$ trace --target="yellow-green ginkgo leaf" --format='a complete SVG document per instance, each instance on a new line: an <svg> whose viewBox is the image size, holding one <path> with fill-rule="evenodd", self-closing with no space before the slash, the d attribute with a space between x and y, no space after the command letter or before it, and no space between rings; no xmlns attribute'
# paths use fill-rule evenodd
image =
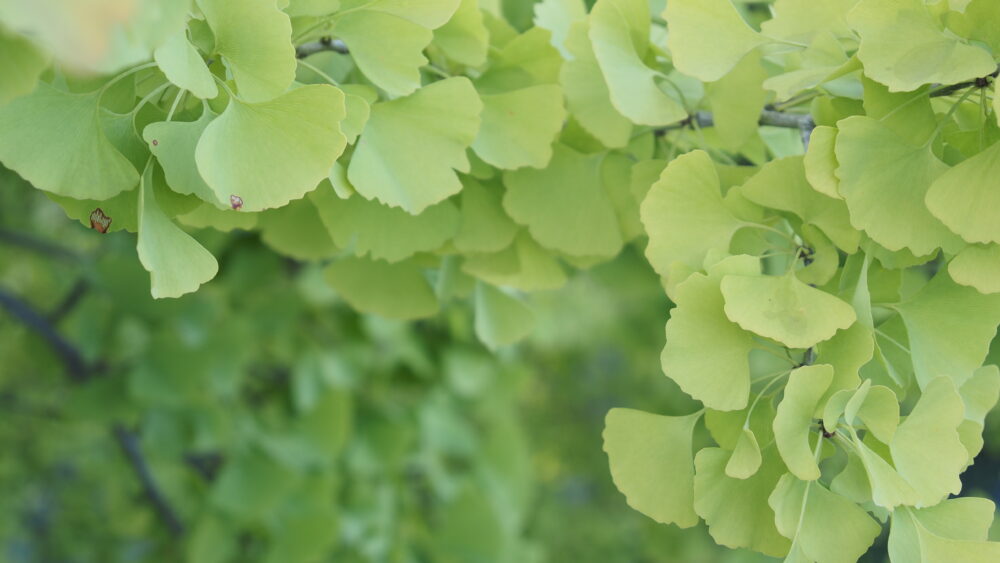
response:
<svg viewBox="0 0 1000 563"><path fill-rule="evenodd" d="M224 112L207 125L196 147L195 158L200 175L215 193L219 201L228 202L234 195L242 200L242 210L255 211L282 206L314 189L328 175L335 161L347 144L338 124L345 117L344 96L340 90L328 85L310 85L293 90L268 102L248 103L233 98Z"/></svg>
<svg viewBox="0 0 1000 563"><path fill-rule="evenodd" d="M952 380L947 377L938 377L926 385L916 406L898 427L889 445L895 467L899 473L914 489L918 495L917 506L933 506L950 494L959 494L962 484L958 474L966 467L967 451L961 441L957 428L964 418L964 404Z"/></svg>
<svg viewBox="0 0 1000 563"><path fill-rule="evenodd" d="M828 0L821 3L816 3L809 0L776 0L771 7L773 17L761 24L762 33L770 37L807 45L816 35L829 34L838 37L848 37L852 35L846 21L847 15L858 0Z"/></svg>
<svg viewBox="0 0 1000 563"><path fill-rule="evenodd" d="M633 124L612 105L608 89L594 53L588 33L590 25L585 21L576 22L570 27L565 45L572 58L566 60L561 69L560 80L565 93L567 106L573 116L585 130L606 146L616 148L625 146L629 142Z"/></svg>
<svg viewBox="0 0 1000 563"><path fill-rule="evenodd" d="M768 39L755 31L742 19L730 0L674 0L669 2L663 15L668 24L669 35L667 43L677 70L706 82L716 81L726 74L748 53L760 45L767 43Z"/></svg>
<svg viewBox="0 0 1000 563"><path fill-rule="evenodd" d="M925 84L936 83L951 84L987 75L996 70L996 64L987 50L964 43L961 39L945 30L939 18L923 0L861 0L849 15L848 22L861 38L858 55L864 65L864 71L867 76L884 84L892 91L911 91Z"/></svg>
<svg viewBox="0 0 1000 563"><path fill-rule="evenodd" d="M35 88L39 77L49 63L49 58L46 53L25 37L11 32L0 25L0 76L4 77L0 85L0 106L17 97L32 92Z"/></svg>
<svg viewBox="0 0 1000 563"><path fill-rule="evenodd" d="M386 317L406 320L432 316L439 310L439 304L429 283L418 265L411 261L404 261L393 264L383 261L352 257L333 262L324 270L324 277L345 301L361 312L372 313Z"/></svg>
<svg viewBox="0 0 1000 563"><path fill-rule="evenodd" d="M818 479L821 474L810 443L810 436L816 440L822 439L818 433L812 431L812 419L820 400L831 383L834 373L832 366L826 365L811 365L797 368L790 373L782 401L778 405L773 427L776 445L789 471L803 481L812 481Z"/></svg>
<svg viewBox="0 0 1000 563"><path fill-rule="evenodd" d="M972 288L956 284L945 271L941 271L925 286L907 301L896 306L906 327L916 380L922 389L938 376L950 376L958 386L968 379L984 362L1000 321L1000 294L985 295Z"/></svg>
<svg viewBox="0 0 1000 563"><path fill-rule="evenodd" d="M814 561L818 563L855 562L867 551L881 531L881 527L866 511L850 500L831 491L818 482L799 480L791 474L784 474L767 501L775 512L775 522L780 532L792 541L792 547L786 561Z"/></svg>
<svg viewBox="0 0 1000 563"><path fill-rule="evenodd" d="M315 206L307 199L300 199L291 202L287 205L260 213L259 224L262 242L282 255L303 261L318 260L334 256L339 250L331 238L319 216Z"/></svg>
<svg viewBox="0 0 1000 563"><path fill-rule="evenodd" d="M530 308L520 300L491 285L480 282L476 284L475 299L475 321L474 326L477 337L491 349L508 345L522 339L530 333L534 325L534 316Z"/></svg>
<svg viewBox="0 0 1000 563"><path fill-rule="evenodd" d="M152 123L143 129L143 138L164 171L167 184L173 191L183 194L194 194L204 201L221 208L231 208L231 203L228 199L220 200L218 195L205 182L198 170L195 158L196 147L203 132L216 116L206 109L198 120L190 122L166 121Z"/></svg>
<svg viewBox="0 0 1000 563"><path fill-rule="evenodd" d="M831 198L842 199L838 189L839 180L836 175L838 166L835 151L837 128L828 126L818 126L813 129L803 162L807 180L816 191Z"/></svg>
<svg viewBox="0 0 1000 563"><path fill-rule="evenodd" d="M694 470L692 459L692 437L695 425L701 413L678 417L664 416L631 409L615 408L608 411L603 435L604 450L608 455L612 479L631 507L660 523L672 523L684 528L694 526L699 521L693 506Z"/></svg>
<svg viewBox="0 0 1000 563"><path fill-rule="evenodd" d="M756 473L760 466L762 461L760 447L753 431L748 428L743 428L730 458L726 465L725 472L727 476L739 479L745 479Z"/></svg>
<svg viewBox="0 0 1000 563"><path fill-rule="evenodd" d="M971 378L962 385L959 391L965 405L965 420L959 425L959 434L968 452L969 456L966 463L970 466L982 449L984 442L982 434L986 415L994 408L1000 396L1000 369L995 365L987 365L978 369Z"/></svg>
<svg viewBox="0 0 1000 563"><path fill-rule="evenodd" d="M218 264L212 254L170 220L157 203L153 183L153 166L149 165L143 175L138 196L139 217L138 224L137 250L139 259L144 268L150 272L152 297L156 298L177 297L197 290L199 286L214 278L218 270Z"/></svg>
<svg viewBox="0 0 1000 563"><path fill-rule="evenodd" d="M758 132L760 114L768 96L762 86L767 74L761 64L761 58L758 53L744 57L732 70L720 79L705 86L705 100L711 109L713 117L713 127L724 147L730 150L737 151Z"/></svg>
<svg viewBox="0 0 1000 563"><path fill-rule="evenodd" d="M71 94L56 89L45 83L39 83L33 93L17 98L0 108L0 161L39 189L70 198L104 200L135 187L139 181L139 175L132 163L113 146L103 130L99 110L99 93Z"/></svg>
<svg viewBox="0 0 1000 563"><path fill-rule="evenodd" d="M502 192L499 187L482 184L466 177L463 181L464 186L460 196L460 225L453 241L456 248L464 253L481 252L498 252L508 247L516 235L519 228L505 212L502 205Z"/></svg>
<svg viewBox="0 0 1000 563"><path fill-rule="evenodd" d="M212 75L201 56L187 38L186 30L182 29L168 37L165 42L154 51L154 58L159 68L172 83L202 99L208 99L215 98L218 94L218 88Z"/></svg>
<svg viewBox="0 0 1000 563"><path fill-rule="evenodd" d="M551 34L551 42L560 52L567 61L573 59L573 52L567 47L568 36L572 33L571 29L579 22L585 21L587 17L587 8L582 0L543 0L534 5L534 22L536 26L548 30Z"/></svg>
<svg viewBox="0 0 1000 563"><path fill-rule="evenodd" d="M623 242L616 215L608 195L601 183L599 168L602 161L601 155L584 155L562 145L556 145L550 165L540 170L527 168L505 173L504 180L507 191L504 197L504 209L518 223L527 226L533 238L545 247L576 256L614 256L621 249Z"/></svg>
<svg viewBox="0 0 1000 563"><path fill-rule="evenodd" d="M948 563L960 561L964 563L990 563L1000 560L1000 542L988 541L988 532L993 519L995 508L993 501L982 498L967 497L947 499L936 506L918 509L903 507L894 511L888 541L888 551L892 561L910 561L922 563Z"/></svg>
<svg viewBox="0 0 1000 563"><path fill-rule="evenodd" d="M756 473L747 479L738 479L727 476L725 470L730 454L721 448L705 448L699 451L695 457L694 502L695 512L705 520L711 535L717 543L732 548L746 548L776 557L783 557L788 551L790 543L775 527L775 513L768 504L768 499L784 471L784 467L774 447L764 450L762 464Z"/></svg>
<svg viewBox="0 0 1000 563"><path fill-rule="evenodd" d="M510 287L526 291L537 291L561 288L567 281L566 272L552 254L539 246L530 236L526 230L522 230L515 238L510 247L499 252L488 254L478 254L467 257L461 267L464 272L494 285Z"/></svg>
<svg viewBox="0 0 1000 563"><path fill-rule="evenodd" d="M918 255L929 254L939 247L951 248L961 241L929 211L923 200L932 182L948 168L933 154L931 146L924 143L924 139L911 140L902 138L880 121L868 117L856 116L839 121L836 142L837 174L840 179L839 192L846 201L850 214L851 223L857 228L863 230L876 242L890 250L896 251L906 248Z"/></svg>
<svg viewBox="0 0 1000 563"><path fill-rule="evenodd" d="M913 505L919 501L919 495L916 491L896 470L884 457L858 438L856 433L851 430L851 440L867 475L871 490L872 502L876 505L890 510L899 505ZM889 455L886 450L885 456Z"/></svg>
<svg viewBox="0 0 1000 563"><path fill-rule="evenodd" d="M422 52L431 42L434 37L433 30L446 24L459 8L460 0L431 0L417 3L404 0L342 0L340 12L334 21L332 33L346 43L357 66L374 84L395 96L407 95L420 87L420 68L428 62Z"/></svg>
<svg viewBox="0 0 1000 563"><path fill-rule="evenodd" d="M467 78L457 77L433 83L406 97L373 105L369 119L359 140L348 169L348 178L360 194L369 199L377 199L392 207L401 207L409 213L417 214L427 207L459 192L462 186L454 170L468 172L470 164L465 151L475 139L479 128L482 102Z"/></svg>
<svg viewBox="0 0 1000 563"><path fill-rule="evenodd" d="M977 243L1000 243L1000 198L1000 141L948 170L936 179L926 193L927 208L950 229L969 242Z"/></svg>
<svg viewBox="0 0 1000 563"><path fill-rule="evenodd" d="M688 115L682 105L664 92L658 85L658 73L646 65L644 60L651 48L649 39L650 25L649 4L644 0L599 0L591 10L589 34L595 55L606 81L613 104L619 112L637 124L652 125L664 125L684 119Z"/></svg>
<svg viewBox="0 0 1000 563"><path fill-rule="evenodd" d="M661 355L661 363L664 373L679 384L681 389L710 408L724 411L741 409L746 406L750 389L749 353L753 345L752 336L726 317L722 295L719 289L719 280L695 273L676 287L673 298L677 305L666 324L666 344Z"/></svg>
<svg viewBox="0 0 1000 563"><path fill-rule="evenodd" d="M759 335L776 340L791 348L808 348L833 337L837 330L847 329L856 321L855 310L847 303L830 294L805 284L792 274L780 276L727 276L722 280L721 289L725 299L725 311L728 318L743 328Z"/></svg>
<svg viewBox="0 0 1000 563"><path fill-rule="evenodd" d="M987 245L970 245L963 249L948 265L948 271L953 280L962 285L973 287L982 293L1000 293L1000 245L994 244Z"/></svg>
<svg viewBox="0 0 1000 563"><path fill-rule="evenodd" d="M641 220L649 237L646 256L653 268L665 278L676 261L695 269L700 269L709 250L727 251L733 234L745 225L726 208L723 201L718 173L707 152L698 150L683 155L670 162L649 190L640 207Z"/></svg>
<svg viewBox="0 0 1000 563"><path fill-rule="evenodd" d="M451 59L461 64L476 67L485 62L489 45L489 33L484 23L478 0L461 0L457 9L448 22L434 31L433 42Z"/></svg>
<svg viewBox="0 0 1000 563"><path fill-rule="evenodd" d="M472 147L483 161L502 169L514 169L526 166L542 169L552 156L552 144L562 127L565 116L562 89L558 85L544 84L498 94L485 94L481 96L483 106L481 127Z"/></svg>
<svg viewBox="0 0 1000 563"><path fill-rule="evenodd" d="M285 92L294 80L296 68L295 49L291 42L292 27L288 16L277 8L273 0L247 0L239 2L228 0L196 0L215 37L215 51L222 56L236 83L241 98L249 102L263 102L276 97Z"/></svg>

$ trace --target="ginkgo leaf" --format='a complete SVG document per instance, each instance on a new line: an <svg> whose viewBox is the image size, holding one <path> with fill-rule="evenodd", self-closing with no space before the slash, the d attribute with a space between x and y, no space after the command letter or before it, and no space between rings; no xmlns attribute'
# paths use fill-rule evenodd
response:
<svg viewBox="0 0 1000 563"><path fill-rule="evenodd" d="M861 38L858 55L865 66L864 71L867 76L888 86L891 91L911 91L925 84L936 83L950 84L990 74L997 67L990 53L979 47L966 44L953 34L947 33L939 18L923 0L861 0L849 14L848 22Z"/></svg>
<svg viewBox="0 0 1000 563"><path fill-rule="evenodd" d="M647 194L640 207L641 220L649 236L649 241L645 254L650 263L661 276L667 276L674 262L681 262L693 268L700 268L706 254L711 250L727 251L733 234L744 225L726 208L721 195L718 173L707 153L699 150L682 155L669 163Z"/></svg>
<svg viewBox="0 0 1000 563"><path fill-rule="evenodd" d="M218 88L213 77L206 64L194 46L188 41L186 31L183 29L172 35L154 51L154 58L159 68L172 83L202 99L210 99L218 96Z"/></svg>
<svg viewBox="0 0 1000 563"><path fill-rule="evenodd" d="M536 26L550 31L552 45L557 48L565 60L570 61L573 57L573 52L567 45L572 28L579 22L585 21L587 17L587 8L582 0L543 0L534 5L534 22Z"/></svg>
<svg viewBox="0 0 1000 563"><path fill-rule="evenodd" d="M665 374L678 383L682 390L712 409L721 410L735 410L744 408L748 401L750 385L749 353L753 345L752 337L726 317L722 295L719 289L719 280L695 273L677 286L673 298L677 305L666 324L666 344L661 355L661 364Z"/></svg>
<svg viewBox="0 0 1000 563"><path fill-rule="evenodd" d="M329 85L308 85L291 91L270 101L259 103L246 103L233 98L224 112L207 125L196 147L195 158L200 175L214 192L219 201L228 202L234 195L242 199L243 211L256 211L281 206L310 192L329 174L334 162L347 144L338 124L345 116L343 92Z"/></svg>
<svg viewBox="0 0 1000 563"><path fill-rule="evenodd" d="M324 270L324 278L344 300L357 310L390 318L407 320L432 316L439 310L439 304L430 285L418 265L411 261L405 261L392 264L384 261L352 257L335 261Z"/></svg>
<svg viewBox="0 0 1000 563"><path fill-rule="evenodd" d="M660 523L672 523L684 528L696 525L698 518L693 507L694 469L692 458L692 433L701 413L678 417L662 416L632 409L614 408L607 413L603 435L604 450L608 455L612 478L616 486L625 496L630 506Z"/></svg>
<svg viewBox="0 0 1000 563"><path fill-rule="evenodd" d="M217 117L206 108L198 119L190 122L164 121L152 123L143 129L143 137L150 151L156 158L164 172L168 186L175 192L183 194L194 194L204 201L221 208L230 208L231 204L228 198L223 199L205 183L198 170L195 158L197 144L207 126Z"/></svg>
<svg viewBox="0 0 1000 563"><path fill-rule="evenodd" d="M921 509L904 507L894 511L888 541L888 550L892 561L911 561L923 563L948 563L952 561L975 563L990 563L1000 558L1000 542L988 542L988 532L995 510L994 503L987 499L969 497L949 499L935 506Z"/></svg>
<svg viewBox="0 0 1000 563"><path fill-rule="evenodd" d="M651 125L664 125L684 119L687 115L683 106L665 93L658 85L658 73L646 65L644 60L651 48L649 40L650 21L649 6L645 0L599 0L591 10L589 35L595 56L603 74L610 93L611 100L618 112L638 124Z"/></svg>
<svg viewBox="0 0 1000 563"><path fill-rule="evenodd" d="M839 163L837 174L840 179L839 192L846 201L850 214L851 223L885 248L895 251L906 248L918 255L929 254L939 247L952 248L958 240L925 206L924 197L932 182L946 170L946 166L933 154L932 147L921 140L914 141L900 137L881 122L868 117L856 116L839 121L836 142L836 157Z"/></svg>
<svg viewBox="0 0 1000 563"><path fill-rule="evenodd" d="M541 168L547 164L552 156L552 144L562 127L565 116L562 89L556 85L539 85L499 94L485 94L481 96L483 107L479 132L472 146L482 160L499 168L514 169L526 166Z"/></svg>
<svg viewBox="0 0 1000 563"><path fill-rule="evenodd" d="M847 23L847 15L858 0L830 0L818 4L808 0L777 0L772 6L773 17L761 23L761 32L767 36L801 44L808 44L816 35L829 34L838 37L849 37L852 33Z"/></svg>
<svg viewBox="0 0 1000 563"><path fill-rule="evenodd" d="M724 76L748 53L769 40L752 29L741 17L729 0L674 0L669 2L663 15L668 24L669 34L667 43L675 65L682 72L706 82L716 81Z"/></svg>
<svg viewBox="0 0 1000 563"><path fill-rule="evenodd" d="M475 331L478 338L490 348L494 349L514 343L528 335L534 327L534 316L530 308L520 300L490 285L479 282L476 287L475 298Z"/></svg>
<svg viewBox="0 0 1000 563"><path fill-rule="evenodd" d="M437 250L456 234L459 226L459 214L452 202L446 201L428 208L418 215L411 215L398 208L391 208L374 201L370 201L356 195L345 199L338 198L333 190L324 184L308 195L317 208L323 223L337 245L352 251L358 256L370 255L373 259L398 262L418 252Z"/></svg>
<svg viewBox="0 0 1000 563"><path fill-rule="evenodd" d="M746 330L778 341L792 348L808 348L833 337L837 330L847 329L856 321L856 314L851 306L834 296L805 284L792 275L780 276L727 276L722 280L721 289L725 299L725 312L730 319Z"/></svg>
<svg viewBox="0 0 1000 563"><path fill-rule="evenodd" d="M834 373L832 366L826 365L812 365L796 368L790 373L782 401L778 405L773 427L776 445L789 471L804 482L818 479L821 474L813 453L809 438L821 439L820 435L811 431L812 419L822 397L832 381Z"/></svg>
<svg viewBox="0 0 1000 563"><path fill-rule="evenodd" d="M259 214L253 213L245 213L233 209L223 210L211 204L203 203L191 211L175 217L177 221L187 226L195 228L212 228L220 231L227 232L237 229L250 230L256 226L259 218Z"/></svg>
<svg viewBox="0 0 1000 563"><path fill-rule="evenodd" d="M890 443L899 424L899 401L896 395L890 388L880 385L875 385L870 388L856 411L857 417L863 422L865 426L876 438L884 443Z"/></svg>
<svg viewBox="0 0 1000 563"><path fill-rule="evenodd" d="M994 244L986 245L970 245L963 249L948 265L948 272L952 279L959 284L975 288L981 293L1000 293L1000 245Z"/></svg>
<svg viewBox="0 0 1000 563"><path fill-rule="evenodd" d="M967 452L960 439L957 429L964 417L964 405L953 381L947 377L938 377L926 385L916 406L898 427L889 445L895 467L901 476L914 488L918 495L916 506L933 506L949 494L957 494L961 489L960 473L966 466Z"/></svg>
<svg viewBox="0 0 1000 563"><path fill-rule="evenodd" d="M479 128L482 103L468 79L459 77L435 82L406 97L372 105L370 116L352 157L348 170L348 178L360 194L369 199L377 199L392 207L401 207L409 213L418 214L427 207L459 192L462 186L454 171L469 172L469 163L465 150L474 141Z"/></svg>
<svg viewBox="0 0 1000 563"><path fill-rule="evenodd" d="M810 141L803 160L806 178L811 186L818 192L831 198L842 199L838 189L839 180L835 172L839 166L835 151L836 138L838 129L827 126L816 126L810 135Z"/></svg>
<svg viewBox="0 0 1000 563"><path fill-rule="evenodd" d="M970 243L1000 243L1000 229L995 212L1000 206L1000 182L996 179L1000 171L1000 141L941 174L931 185L926 194L926 204L931 213L953 231Z"/></svg>
<svg viewBox="0 0 1000 563"><path fill-rule="evenodd" d="M33 93L17 98L0 108L0 161L39 189L70 198L104 200L135 187L139 181L139 175L132 163L113 146L102 129L98 105L100 93L72 94L60 91L45 83L40 83Z"/></svg>
<svg viewBox="0 0 1000 563"><path fill-rule="evenodd" d="M479 7L478 0L461 0L456 11L446 23L434 31L433 42L451 59L462 64L475 67L483 64L486 60L489 43L489 34L483 22L482 12Z"/></svg>
<svg viewBox="0 0 1000 563"><path fill-rule="evenodd" d="M948 375L958 386L968 379L976 369L982 365L1000 323L1000 294L984 295L972 288L956 284L945 271L941 271L929 283L907 301L896 306L906 327L915 375L920 388L924 388L937 376Z"/></svg>
<svg viewBox="0 0 1000 563"><path fill-rule="evenodd" d="M760 448L755 435L749 428L743 428L739 438L727 464L725 470L727 476L739 479L744 479L748 478L757 472L761 464L762 460Z"/></svg>
<svg viewBox="0 0 1000 563"><path fill-rule="evenodd" d="M525 291L537 291L562 287L567 281L566 272L550 252L545 251L525 231L521 231L515 238L511 246L497 253L473 255L467 258L461 267L464 272L494 285L511 287Z"/></svg>
<svg viewBox="0 0 1000 563"><path fill-rule="evenodd" d="M431 43L434 36L432 30L443 26L459 8L461 0L437 0L415 3L404 0L384 0L373 2L369 0L344 0L331 32L346 43L358 68L377 86L395 96L409 95L420 87L420 68L428 62L421 52Z"/></svg>
<svg viewBox="0 0 1000 563"><path fill-rule="evenodd" d="M961 439L969 454L966 464L971 465L982 449L984 443L982 434L986 415L993 409L1000 397L1000 368L994 365L987 365L978 369L971 378L960 387L959 391L965 405L965 418L958 428Z"/></svg>
<svg viewBox="0 0 1000 563"><path fill-rule="evenodd" d="M151 293L154 298L177 297L197 290L200 285L214 278L218 270L217 260L194 239L171 221L158 205L154 194L153 177L153 165L148 165L142 177L138 195L139 218L138 223L137 251L139 259L145 269L150 272L151 284Z"/></svg>
<svg viewBox="0 0 1000 563"><path fill-rule="evenodd" d="M599 169L602 159L601 155L584 155L562 145L556 145L551 162L546 168L539 170L527 168L504 173L504 184L508 188L503 201L505 210L518 223L527 226L533 238L545 247L576 256L614 256L621 249L623 242L616 216L608 195L602 187Z"/></svg>
<svg viewBox="0 0 1000 563"><path fill-rule="evenodd" d="M508 247L516 235L519 227L506 214L502 205L502 191L498 188L483 184L471 179L463 179L463 189L460 195L460 225L453 242L457 249L465 253L480 252L498 252Z"/></svg>
<svg viewBox="0 0 1000 563"><path fill-rule="evenodd" d="M814 561L818 563L856 562L867 551L881 531L881 526L861 508L853 502L829 490L818 482L799 480L791 474L784 474L767 501L775 513L775 520L778 530L793 542L787 560Z"/></svg>
<svg viewBox="0 0 1000 563"><path fill-rule="evenodd" d="M500 48L492 51L486 71L474 81L478 91L488 94L510 91L540 84L557 84L563 60L559 53L550 43L551 35L546 29L534 27L513 37Z"/></svg>
<svg viewBox="0 0 1000 563"><path fill-rule="evenodd" d="M222 56L236 83L242 99L250 103L264 102L283 94L291 85L295 76L296 67L295 50L291 42L292 29L289 17L278 9L273 0L247 0L237 4L227 0L196 0L215 37L215 51Z"/></svg>
<svg viewBox="0 0 1000 563"><path fill-rule="evenodd" d="M259 225L263 242L280 253L299 260L318 260L334 256L339 250L328 233L314 205L308 199L299 199L279 208L266 211L260 214Z"/></svg>
<svg viewBox="0 0 1000 563"><path fill-rule="evenodd" d="M562 65L560 79L566 98L567 107L583 128L606 146L615 148L624 146L629 142L633 124L615 108L611 101L609 92L596 58L588 34L590 25L585 20L571 25L565 44L566 50L573 56Z"/></svg>
<svg viewBox="0 0 1000 563"><path fill-rule="evenodd" d="M775 516L767 500L785 469L773 448L764 452L763 461L758 471L752 476L746 479L731 478L724 473L730 454L719 448L704 448L695 455L694 500L695 512L705 520L711 535L717 543L732 548L743 547L776 557L785 556L791 543L780 534L775 526Z"/></svg>
<svg viewBox="0 0 1000 563"><path fill-rule="evenodd" d="M731 150L737 150L758 133L760 113L767 99L767 94L761 86L767 74L761 64L761 58L758 54L744 57L732 70L720 79L705 86L705 99L712 110L714 129L724 147Z"/></svg>
<svg viewBox="0 0 1000 563"><path fill-rule="evenodd" d="M858 438L856 434L852 434L852 443L867 474L871 489L873 504L890 510L899 505L915 505L919 500L919 494L914 489L883 456L873 450Z"/></svg>
<svg viewBox="0 0 1000 563"><path fill-rule="evenodd" d="M41 74L49 64L49 58L44 51L37 47L28 38L15 34L0 25L0 52L4 53L0 61L0 76L5 77L0 86L0 106L19 96L27 94L34 90Z"/></svg>

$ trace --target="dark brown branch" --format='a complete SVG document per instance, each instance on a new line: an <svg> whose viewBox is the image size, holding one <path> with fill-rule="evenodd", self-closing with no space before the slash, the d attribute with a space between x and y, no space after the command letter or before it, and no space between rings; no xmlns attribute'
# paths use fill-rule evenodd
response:
<svg viewBox="0 0 1000 563"><path fill-rule="evenodd" d="M140 481L144 494L152 504L160 518L174 537L181 537L185 532L185 527L176 512L158 488L141 450L137 436L117 422L113 427L112 431L123 453L126 457Z"/></svg>
<svg viewBox="0 0 1000 563"><path fill-rule="evenodd" d="M959 91L972 87L985 88L990 84L990 78L996 78L1000 73L1000 66L995 71L986 76L977 78L972 80L943 87L937 86L933 86L929 97L940 97L947 96Z"/></svg>
<svg viewBox="0 0 1000 563"><path fill-rule="evenodd" d="M758 120L759 125L798 129L802 135L804 147L808 145L808 141L815 124L810 114L789 113L767 109L763 109ZM676 124L654 129L654 135L662 135L669 131L686 128L691 126L704 127L710 127L714 125L714 117L711 112L699 111Z"/></svg>
<svg viewBox="0 0 1000 563"><path fill-rule="evenodd" d="M348 54L349 50L346 44L342 40L325 37L317 41L304 44L296 47L296 57L300 59L305 58L313 54L325 51L331 51L343 54Z"/></svg>
<svg viewBox="0 0 1000 563"><path fill-rule="evenodd" d="M58 356L63 363L70 379L76 382L82 382L87 380L92 373L79 350L57 332L48 319L29 304L7 291L0 289L0 306L30 329L42 337Z"/></svg>

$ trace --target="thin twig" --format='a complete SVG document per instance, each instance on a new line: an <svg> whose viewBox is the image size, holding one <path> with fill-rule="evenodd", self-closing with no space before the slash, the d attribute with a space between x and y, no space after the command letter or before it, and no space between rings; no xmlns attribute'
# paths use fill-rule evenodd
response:
<svg viewBox="0 0 1000 563"><path fill-rule="evenodd" d="M17 246L30 251L50 256L58 259L72 261L79 260L80 256L74 251L54 243L10 230L6 229L0 229L0 243Z"/></svg>
<svg viewBox="0 0 1000 563"><path fill-rule="evenodd" d="M313 54L325 51L331 51L343 54L348 54L349 50L346 44L340 39L323 38L318 41L303 44L296 47L296 57L300 59L307 57Z"/></svg>
<svg viewBox="0 0 1000 563"><path fill-rule="evenodd" d="M158 488L141 450L137 436L119 423L113 426L112 431L120 447L139 479L144 493L154 507L156 511L173 536L180 537L185 533L185 527L178 515Z"/></svg>
<svg viewBox="0 0 1000 563"><path fill-rule="evenodd" d="M89 285L85 278L79 278L61 301L48 315L49 322L55 325L74 309L89 289Z"/></svg>
<svg viewBox="0 0 1000 563"><path fill-rule="evenodd" d="M78 382L86 381L92 374L79 350L57 332L48 319L29 304L7 291L0 289L0 306L44 339L64 363L67 373L71 380Z"/></svg>

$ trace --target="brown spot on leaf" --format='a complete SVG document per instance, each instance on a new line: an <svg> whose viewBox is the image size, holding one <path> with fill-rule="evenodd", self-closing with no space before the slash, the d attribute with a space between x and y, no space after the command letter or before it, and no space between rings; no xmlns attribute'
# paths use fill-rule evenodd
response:
<svg viewBox="0 0 1000 563"><path fill-rule="evenodd" d="M101 208L96 208L91 212L90 217L89 216L91 228L103 234L108 232L112 219L104 213Z"/></svg>
<svg viewBox="0 0 1000 563"><path fill-rule="evenodd" d="M153 146L158 146L158 140L155 139L151 141Z"/></svg>
<svg viewBox="0 0 1000 563"><path fill-rule="evenodd" d="M243 202L242 198L236 195L231 195L230 200L231 206L233 210L240 210L243 206Z"/></svg>

